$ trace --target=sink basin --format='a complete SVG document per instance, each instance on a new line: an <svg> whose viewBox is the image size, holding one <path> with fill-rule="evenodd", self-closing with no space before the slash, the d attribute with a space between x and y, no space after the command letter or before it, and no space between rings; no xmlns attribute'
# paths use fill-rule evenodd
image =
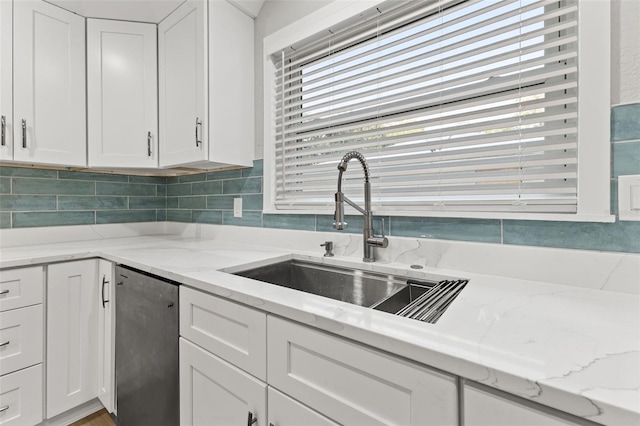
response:
<svg viewBox="0 0 640 426"><path fill-rule="evenodd" d="M419 281L394 275L293 259L292 259L232 273L240 276L281 286L312 294L329 298L425 322L435 323L467 283L465 280Z"/></svg>
<svg viewBox="0 0 640 426"><path fill-rule="evenodd" d="M235 273L237 275L305 292L362 306L369 307L390 296L406 286L406 278L402 278L391 275L359 270L292 259Z"/></svg>

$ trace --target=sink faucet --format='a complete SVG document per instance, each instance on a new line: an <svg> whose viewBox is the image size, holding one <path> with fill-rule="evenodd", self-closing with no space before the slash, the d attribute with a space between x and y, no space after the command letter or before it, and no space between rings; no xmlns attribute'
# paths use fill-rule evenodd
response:
<svg viewBox="0 0 640 426"><path fill-rule="evenodd" d="M384 218L382 221L382 236L378 237L374 235L372 221L371 198L371 191L369 179L369 169L366 160L362 154L356 151L350 151L343 157L338 166L339 173L338 178L337 191L335 194L335 200L336 206L333 227L338 230L342 230L346 228L347 224L344 220L344 203L345 201L364 216L363 235L364 262L374 262L375 259L373 251L373 247L379 247L386 248L388 245L388 240L384 235ZM352 159L356 159L361 163L364 173L365 180L364 185L364 193L365 207L363 209L343 194L341 189L342 183L342 175L346 171L348 162Z"/></svg>

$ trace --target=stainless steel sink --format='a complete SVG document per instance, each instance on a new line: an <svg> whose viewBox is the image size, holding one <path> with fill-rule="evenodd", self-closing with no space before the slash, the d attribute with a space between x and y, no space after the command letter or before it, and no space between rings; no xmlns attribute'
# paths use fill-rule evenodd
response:
<svg viewBox="0 0 640 426"><path fill-rule="evenodd" d="M248 278L366 307L434 324L468 282L464 280L418 281L398 276L344 267L329 265L293 259L232 273Z"/></svg>
<svg viewBox="0 0 640 426"><path fill-rule="evenodd" d="M237 275L281 286L362 306L369 307L393 294L406 286L406 278L402 278L391 275L327 265L293 259L234 273Z"/></svg>

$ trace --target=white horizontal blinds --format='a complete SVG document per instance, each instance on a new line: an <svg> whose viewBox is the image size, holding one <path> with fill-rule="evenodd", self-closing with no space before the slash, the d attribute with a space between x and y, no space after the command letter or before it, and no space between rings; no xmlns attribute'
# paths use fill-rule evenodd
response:
<svg viewBox="0 0 640 426"><path fill-rule="evenodd" d="M370 164L374 205L400 210L557 212L576 213L577 196L577 1L537 0L397 1L387 2L354 21L278 52L274 91L276 139L276 207L292 209L331 204L337 180L337 163L348 150L362 151ZM362 174L356 170L344 174L349 197L361 197Z"/></svg>

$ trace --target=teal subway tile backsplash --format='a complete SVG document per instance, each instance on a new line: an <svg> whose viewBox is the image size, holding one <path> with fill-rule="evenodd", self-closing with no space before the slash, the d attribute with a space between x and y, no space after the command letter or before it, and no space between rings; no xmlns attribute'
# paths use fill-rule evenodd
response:
<svg viewBox="0 0 640 426"><path fill-rule="evenodd" d="M81 180L85 181L89 180L96 181L123 182L128 182L129 177L126 175L121 175L98 173L85 172L67 171L58 171L58 179L63 180Z"/></svg>
<svg viewBox="0 0 640 426"><path fill-rule="evenodd" d="M460 240L478 242L501 243L501 221L489 219L473 219L439 218L403 217L393 217L391 220L391 234L395 236L422 237L420 238L455 240Z"/></svg>
<svg viewBox="0 0 640 426"><path fill-rule="evenodd" d="M612 156L613 160L612 173L615 178L622 175L631 175L640 174L640 141L635 142L620 142L612 144Z"/></svg>
<svg viewBox="0 0 640 426"><path fill-rule="evenodd" d="M621 105L613 107L611 113L611 141L640 140L640 103L635 104Z"/></svg>
<svg viewBox="0 0 640 426"><path fill-rule="evenodd" d="M156 196L154 197L129 197L129 209L166 209L166 205L167 199L165 196Z"/></svg>
<svg viewBox="0 0 640 426"><path fill-rule="evenodd" d="M96 182L96 195L109 195L132 196L156 196L156 185L151 184L127 183Z"/></svg>
<svg viewBox="0 0 640 426"><path fill-rule="evenodd" d="M11 213L7 212L0 212L0 229L12 228L11 227Z"/></svg>
<svg viewBox="0 0 640 426"><path fill-rule="evenodd" d="M207 202L205 196L190 196L186 197L179 197L179 203L178 208L183 209L205 209Z"/></svg>
<svg viewBox="0 0 640 426"><path fill-rule="evenodd" d="M117 223L146 222L153 222L157 220L156 210L119 210L115 211L96 211L96 224Z"/></svg>
<svg viewBox="0 0 640 426"><path fill-rule="evenodd" d="M157 188L166 186L166 177L133 176L104 173L60 170L50 170L1 166L0 171L1 181L3 186L0 198L0 228L12 228L72 225L82 225L100 223L113 223L166 220L166 208L167 198L165 194L157 195Z"/></svg>
<svg viewBox="0 0 640 426"><path fill-rule="evenodd" d="M15 195L3 195L0 199L0 211L29 211L52 210L56 210L56 196L47 196Z"/></svg>
<svg viewBox="0 0 640 426"><path fill-rule="evenodd" d="M263 227L268 228L275 228L316 231L316 219L315 215L289 215L265 214L263 216Z"/></svg>
<svg viewBox="0 0 640 426"><path fill-rule="evenodd" d="M192 186L190 182L185 184L167 184L167 196L183 196L192 194L191 190Z"/></svg>
<svg viewBox="0 0 640 426"><path fill-rule="evenodd" d="M223 193L226 194L259 193L263 192L262 191L262 179L258 178L239 178L237 179L231 179L223 181Z"/></svg>
<svg viewBox="0 0 640 426"><path fill-rule="evenodd" d="M192 195L203 195L222 194L222 181L200 181L192 184ZM202 174L199 174L198 177L202 179L206 179L206 176Z"/></svg>
<svg viewBox="0 0 640 426"><path fill-rule="evenodd" d="M9 178L1 177L0 180L0 194L9 194L11 191L11 179Z"/></svg>
<svg viewBox="0 0 640 426"><path fill-rule="evenodd" d="M97 196L58 196L58 210L95 210L118 209L127 209L127 197Z"/></svg>
<svg viewBox="0 0 640 426"><path fill-rule="evenodd" d="M253 212L247 211L243 212L243 216L239 218L234 217L233 211L222 211L223 223L225 225L247 226L256 227L262 227L262 213L258 212Z"/></svg>
<svg viewBox="0 0 640 426"><path fill-rule="evenodd" d="M86 225L95 223L95 212L91 211L69 211L65 212L57 211L49 212L15 212L12 216L12 228L37 227L75 225Z"/></svg>
<svg viewBox="0 0 640 426"><path fill-rule="evenodd" d="M38 194L77 195L95 195L96 182L92 181L75 181L53 180L49 180L26 178L13 178L12 187L12 194L25 194L34 195Z"/></svg>
<svg viewBox="0 0 640 426"><path fill-rule="evenodd" d="M27 168L11 167L0 167L0 176L21 177L33 177L47 179L57 179L58 172L54 170L42 169Z"/></svg>
<svg viewBox="0 0 640 426"><path fill-rule="evenodd" d="M96 223L130 222L144 220L171 221L331 232L362 233L362 215L347 215L348 228L344 231L334 231L332 215L276 215L263 213L263 160L256 160L252 168L206 172L178 177L156 177L117 175L10 167L0 167L0 197L7 200L0 203L11 210L0 208L0 224L1 228ZM519 245L640 253L640 222L586 223L537 221L431 218L392 216L385 218L387 235ZM612 107L610 146L612 150L611 212L617 214L617 176L629 174L640 174L640 104ZM233 199L239 197L243 199L243 218L233 217ZM380 218L376 217L373 224L377 235L381 232ZM50 200L32 199L36 197L51 196ZM56 205L50 203L55 197ZM332 193L326 197L332 199Z"/></svg>
<svg viewBox="0 0 640 426"><path fill-rule="evenodd" d="M504 244L550 247L640 253L640 222L623 221L612 224L606 223L547 222L543 223L532 221L504 221Z"/></svg>

